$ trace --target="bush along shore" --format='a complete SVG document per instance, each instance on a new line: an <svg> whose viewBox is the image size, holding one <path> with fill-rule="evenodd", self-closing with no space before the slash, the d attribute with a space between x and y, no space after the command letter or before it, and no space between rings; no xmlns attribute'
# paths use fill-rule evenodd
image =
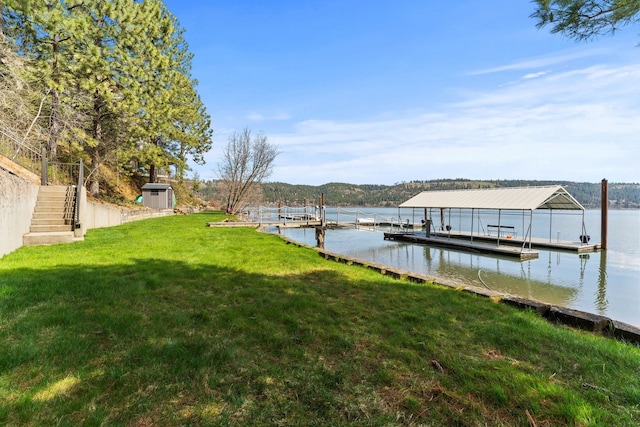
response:
<svg viewBox="0 0 640 427"><path fill-rule="evenodd" d="M219 212L150 219L106 229L89 230L84 242L44 247L24 247L0 259L0 425L315 425L608 426L640 425L640 349L634 344L548 322L532 310L520 310L468 292L415 281L344 263L327 262L312 249L290 245L277 237L246 228L208 228L205 223L227 218Z"/></svg>

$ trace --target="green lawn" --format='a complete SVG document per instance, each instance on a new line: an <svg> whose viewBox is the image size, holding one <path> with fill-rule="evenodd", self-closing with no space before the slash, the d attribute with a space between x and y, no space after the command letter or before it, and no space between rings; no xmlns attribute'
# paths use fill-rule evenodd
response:
<svg viewBox="0 0 640 427"><path fill-rule="evenodd" d="M68 245L22 248L0 260L0 425L118 425L142 426L215 425L260 426L300 425L555 426L640 426L640 348L614 340L553 325L537 316L475 295L434 285L421 285L391 279L367 269L324 260L313 250L286 244L276 236L245 229L207 228L205 223L225 218L221 213L207 213L151 219L108 229L89 230L84 242Z"/></svg>

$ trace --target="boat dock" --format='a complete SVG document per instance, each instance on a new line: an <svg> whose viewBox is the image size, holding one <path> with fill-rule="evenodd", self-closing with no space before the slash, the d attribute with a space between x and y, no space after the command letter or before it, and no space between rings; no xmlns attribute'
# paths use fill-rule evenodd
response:
<svg viewBox="0 0 640 427"><path fill-rule="evenodd" d="M505 187L456 190L424 191L398 206L411 209L413 214L424 219L426 229L413 235L409 233L385 233L385 239L414 241L426 244L436 244L462 250L472 250L509 255L510 251L503 248L512 247L521 259L534 257L534 251L542 249L580 253L593 252L603 249L607 244L589 244L590 237L587 235L584 220L584 207L560 185L549 185L530 187ZM534 238L533 227L534 212L547 211L550 231L553 211L581 214L582 230L576 241L562 241L558 232L558 239L538 237ZM456 231L451 228L452 214L461 221L465 217L465 226L458 229L470 231ZM517 227L508 218L513 215L522 216L522 227ZM434 227L434 219L440 219L439 227ZM528 227L525 223L526 218L529 222ZM489 225L485 222L488 216Z"/></svg>
<svg viewBox="0 0 640 427"><path fill-rule="evenodd" d="M448 231L432 233L428 236L423 232L384 232L384 239L404 241L414 243L444 247L466 251L515 257L525 260L538 258L539 255L537 251L541 249L567 251L577 253L597 252L601 249L600 244L583 243L578 241L571 241L553 240L541 238L531 238L531 248L529 248L529 241L510 235L500 237L493 235L472 234L468 232L460 232Z"/></svg>
<svg viewBox="0 0 640 427"><path fill-rule="evenodd" d="M512 245L484 243L470 240L452 238L439 235L431 235L427 237L426 233L388 232L384 232L384 240L395 240L434 246L484 254L498 255L519 258L521 261L539 258L539 252L531 249L518 247Z"/></svg>
<svg viewBox="0 0 640 427"><path fill-rule="evenodd" d="M524 239L515 235L501 235L498 239L498 236L489 234L482 234L456 231L435 232L435 236L451 239L458 239L513 246L518 247L529 246L529 239ZM578 241L572 241L555 239L531 237L531 249L540 249L557 250L581 253L595 252L601 250L601 245L598 243L585 243Z"/></svg>
<svg viewBox="0 0 640 427"><path fill-rule="evenodd" d="M295 221L286 221L239 221L217 222L208 222L206 227L216 227L221 228L228 227L266 227L275 226L283 228L292 228L315 227L321 226L321 222L313 220Z"/></svg>

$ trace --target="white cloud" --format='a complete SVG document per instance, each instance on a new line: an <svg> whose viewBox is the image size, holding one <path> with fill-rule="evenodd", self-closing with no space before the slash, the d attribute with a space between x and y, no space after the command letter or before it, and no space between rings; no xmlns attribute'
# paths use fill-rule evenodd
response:
<svg viewBox="0 0 640 427"><path fill-rule="evenodd" d="M247 114L247 119L251 121L281 121L290 120L291 116L288 114L283 112L269 115L256 112L252 111Z"/></svg>
<svg viewBox="0 0 640 427"><path fill-rule="evenodd" d="M539 71L541 72L529 73L527 74L522 77L524 79L531 79L541 77L549 73L547 72L549 71Z"/></svg>
<svg viewBox="0 0 640 427"><path fill-rule="evenodd" d="M499 73L509 71L517 71L544 68L555 65L595 56L605 53L606 50L598 48L586 50L582 49L578 50L573 50L560 52L540 57L526 59L509 64L496 67L473 71L469 75L481 75Z"/></svg>
<svg viewBox="0 0 640 427"><path fill-rule="evenodd" d="M333 181L357 183L386 184L417 179L449 178L566 180L598 182L604 177L613 182L639 182L640 178L637 165L640 149L637 143L640 132L640 64L622 66L597 65L530 72L523 77L510 74L482 90L466 89L458 92L460 101L426 107L420 111L399 112L385 111L363 120L309 119L292 123L290 115L283 113L273 114L251 113L250 118L264 126L270 142L278 145L281 153L276 162L271 180L318 185ZM215 178L215 166L232 129L215 129L213 150L205 157L207 165L195 168L202 178ZM551 61L532 60L494 69L526 70L526 66L548 65Z"/></svg>
<svg viewBox="0 0 640 427"><path fill-rule="evenodd" d="M496 179L541 179L597 182L605 176L614 181L638 182L637 162L640 152L636 141L640 130L640 106L637 101L640 94L640 65L622 67L597 66L546 75L513 83L492 91L468 93L465 101L442 106L437 113L427 112L377 120L346 122L327 120L309 120L298 123L293 131L270 136L270 141L280 146L282 153L272 179L277 181L320 184L332 181L360 183L388 184L402 180L462 177Z"/></svg>

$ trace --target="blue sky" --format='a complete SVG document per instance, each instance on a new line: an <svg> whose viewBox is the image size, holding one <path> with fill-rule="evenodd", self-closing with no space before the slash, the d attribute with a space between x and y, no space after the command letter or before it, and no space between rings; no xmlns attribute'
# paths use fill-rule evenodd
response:
<svg viewBox="0 0 640 427"><path fill-rule="evenodd" d="M577 42L535 27L532 2L511 0L436 2L419 1L291 0L166 0L167 8L178 18L194 56L193 75L199 82L198 89L211 117L215 141L204 166L192 166L202 179L215 179L222 151L231 132L247 127L255 133L263 133L280 151L269 181L316 185L332 182L388 185L404 181L449 178L488 179L513 179L594 182L606 178L611 182L640 182L640 31L640 27L625 27L612 36L604 36L588 42Z"/></svg>

